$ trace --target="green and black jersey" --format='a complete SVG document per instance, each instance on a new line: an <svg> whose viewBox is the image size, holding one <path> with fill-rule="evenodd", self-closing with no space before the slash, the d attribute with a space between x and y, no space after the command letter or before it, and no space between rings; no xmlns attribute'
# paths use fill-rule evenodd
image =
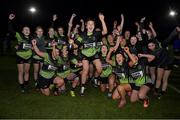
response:
<svg viewBox="0 0 180 120"><path fill-rule="evenodd" d="M152 83L152 82L150 78L146 73L146 65L144 61L145 60L139 59L138 64L133 67L130 67L129 70L129 80L130 80L134 83L135 83L136 86L141 86L147 83Z"/></svg>
<svg viewBox="0 0 180 120"><path fill-rule="evenodd" d="M102 72L100 76L101 77L109 77L110 74L111 76L112 72L112 66L106 62L106 55L101 55L100 59L102 64Z"/></svg>
<svg viewBox="0 0 180 120"><path fill-rule="evenodd" d="M62 63L62 61L61 57L59 57L55 60L53 59L51 54L45 53L44 54L43 58L44 62L43 60L43 65L41 69L39 74L43 77L47 79L52 79L50 78L54 77L55 74L58 68L58 65Z"/></svg>
<svg viewBox="0 0 180 120"><path fill-rule="evenodd" d="M18 48L16 52L17 56L18 56L26 60L32 57L32 52L31 47L32 49L31 40L31 36L26 37L22 34L18 32L17 32L13 29L12 22L10 19L8 22L8 29L11 34L16 37L17 41L17 44Z"/></svg>
<svg viewBox="0 0 180 120"><path fill-rule="evenodd" d="M68 37L64 35L55 34L56 38L56 40L54 41L56 41L58 45L57 44L57 48L61 50L63 46L63 45L67 45L68 43Z"/></svg>
<svg viewBox="0 0 180 120"><path fill-rule="evenodd" d="M56 42L57 38L55 35L52 37L47 36L45 39L45 47L47 51L51 50L52 48L52 44L51 44L54 39Z"/></svg>
<svg viewBox="0 0 180 120"><path fill-rule="evenodd" d="M28 59L32 57L31 41L31 39L30 38L26 38L21 34L17 32L16 32L15 36L18 42L18 48L16 52L17 55L22 58L27 60Z"/></svg>
<svg viewBox="0 0 180 120"><path fill-rule="evenodd" d="M98 31L93 31L95 32L89 33L85 32L83 33L77 38L76 43L81 47L82 47L81 53L85 56L87 57L91 57L95 55L97 53L97 49L96 47L98 43L98 42L102 42L100 41L102 37L102 33Z"/></svg>
<svg viewBox="0 0 180 120"><path fill-rule="evenodd" d="M62 77L60 78L65 78L69 75L71 71L70 66L70 62L68 57L61 57L61 62L59 62L57 72L57 76Z"/></svg>
<svg viewBox="0 0 180 120"><path fill-rule="evenodd" d="M129 81L128 76L129 78L128 74L129 76L128 71L128 62L124 61L122 65L120 65L116 62L115 68L114 66L113 69L113 73L116 75L117 79L117 81L118 79L120 83L131 83L131 81Z"/></svg>
<svg viewBox="0 0 180 120"><path fill-rule="evenodd" d="M45 37L44 36L40 37L35 36L34 39L36 40L37 44L36 44L39 50L43 52L46 52L45 43ZM33 59L37 60L41 60L43 59L34 52L33 55Z"/></svg>
<svg viewBox="0 0 180 120"><path fill-rule="evenodd" d="M71 72L74 73L80 72L82 69L82 67L78 67L77 64L78 62L79 64L80 59L78 55L76 55L72 54L70 58L70 62Z"/></svg>

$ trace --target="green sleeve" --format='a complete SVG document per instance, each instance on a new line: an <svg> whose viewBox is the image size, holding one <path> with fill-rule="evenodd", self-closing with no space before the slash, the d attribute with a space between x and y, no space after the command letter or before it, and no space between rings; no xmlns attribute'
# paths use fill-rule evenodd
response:
<svg viewBox="0 0 180 120"><path fill-rule="evenodd" d="M44 53L44 57L43 55L44 60L48 60L49 58L49 57L48 53Z"/></svg>
<svg viewBox="0 0 180 120"><path fill-rule="evenodd" d="M78 63L77 59L73 58L71 61L71 63L76 64Z"/></svg>
<svg viewBox="0 0 180 120"><path fill-rule="evenodd" d="M83 38L80 36L79 35L75 41L75 42L79 47L83 42Z"/></svg>
<svg viewBox="0 0 180 120"><path fill-rule="evenodd" d="M64 64L64 62L62 58L63 57L58 56L57 61L58 59L58 64L60 65Z"/></svg>
<svg viewBox="0 0 180 120"><path fill-rule="evenodd" d="M77 39L78 42L81 43L82 43L83 40L82 37L79 36Z"/></svg>
<svg viewBox="0 0 180 120"><path fill-rule="evenodd" d="M18 43L22 42L22 38L21 35L17 32L16 31L15 37L17 38L18 42Z"/></svg>

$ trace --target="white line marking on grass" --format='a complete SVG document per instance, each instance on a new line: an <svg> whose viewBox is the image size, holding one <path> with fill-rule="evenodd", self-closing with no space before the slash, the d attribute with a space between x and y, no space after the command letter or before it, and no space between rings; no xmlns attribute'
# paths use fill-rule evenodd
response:
<svg viewBox="0 0 180 120"><path fill-rule="evenodd" d="M180 94L180 90L174 86L170 84L168 84L168 88L169 87L174 90L178 93Z"/></svg>

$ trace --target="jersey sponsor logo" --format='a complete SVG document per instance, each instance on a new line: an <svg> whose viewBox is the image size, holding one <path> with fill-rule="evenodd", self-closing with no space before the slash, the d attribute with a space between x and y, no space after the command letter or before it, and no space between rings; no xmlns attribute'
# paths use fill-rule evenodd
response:
<svg viewBox="0 0 180 120"><path fill-rule="evenodd" d="M66 70L70 68L70 66L66 64L64 65L63 66L63 70Z"/></svg>
<svg viewBox="0 0 180 120"><path fill-rule="evenodd" d="M136 79L136 78L143 77L143 71L139 71L137 72L131 73L131 76Z"/></svg>
<svg viewBox="0 0 180 120"><path fill-rule="evenodd" d="M32 45L30 44L23 43L23 49L27 50L32 48Z"/></svg>
<svg viewBox="0 0 180 120"><path fill-rule="evenodd" d="M108 64L102 64L102 68L106 68L111 66Z"/></svg>
<svg viewBox="0 0 180 120"><path fill-rule="evenodd" d="M97 42L97 46L100 46L104 44L101 42Z"/></svg>
<svg viewBox="0 0 180 120"><path fill-rule="evenodd" d="M118 76L117 77L121 78L119 79L125 78L125 74L123 73L114 73Z"/></svg>
<svg viewBox="0 0 180 120"><path fill-rule="evenodd" d="M67 44L66 43L66 42L60 39L59 38L57 42L59 46L60 45L62 44L63 45Z"/></svg>
<svg viewBox="0 0 180 120"><path fill-rule="evenodd" d="M92 43L90 43L84 44L84 48L89 48L97 46L96 45L96 43L94 42Z"/></svg>
<svg viewBox="0 0 180 120"><path fill-rule="evenodd" d="M48 65L48 70L56 71L57 69L58 68L52 65Z"/></svg>

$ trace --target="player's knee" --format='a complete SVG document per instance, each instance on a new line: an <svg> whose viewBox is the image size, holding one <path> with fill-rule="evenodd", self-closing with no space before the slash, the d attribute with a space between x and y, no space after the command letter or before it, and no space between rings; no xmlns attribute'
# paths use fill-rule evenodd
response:
<svg viewBox="0 0 180 120"><path fill-rule="evenodd" d="M113 101L114 100L120 99L120 95L117 95L113 94L112 97Z"/></svg>
<svg viewBox="0 0 180 120"><path fill-rule="evenodd" d="M64 80L62 79L58 79L56 84L59 86L62 86L64 84Z"/></svg>
<svg viewBox="0 0 180 120"><path fill-rule="evenodd" d="M100 73L102 72L102 68L101 67L97 67L96 70L99 74Z"/></svg>
<svg viewBox="0 0 180 120"><path fill-rule="evenodd" d="M133 97L131 97L130 100L131 103L135 103L138 99Z"/></svg>
<svg viewBox="0 0 180 120"><path fill-rule="evenodd" d="M139 99L144 99L145 98L145 94L141 93L138 94Z"/></svg>
<svg viewBox="0 0 180 120"><path fill-rule="evenodd" d="M114 79L109 79L109 85L114 85Z"/></svg>
<svg viewBox="0 0 180 120"><path fill-rule="evenodd" d="M42 93L46 96L50 96L50 91L45 91Z"/></svg>
<svg viewBox="0 0 180 120"><path fill-rule="evenodd" d="M87 75L88 75L88 69L86 68L84 68L82 72L82 74Z"/></svg>

